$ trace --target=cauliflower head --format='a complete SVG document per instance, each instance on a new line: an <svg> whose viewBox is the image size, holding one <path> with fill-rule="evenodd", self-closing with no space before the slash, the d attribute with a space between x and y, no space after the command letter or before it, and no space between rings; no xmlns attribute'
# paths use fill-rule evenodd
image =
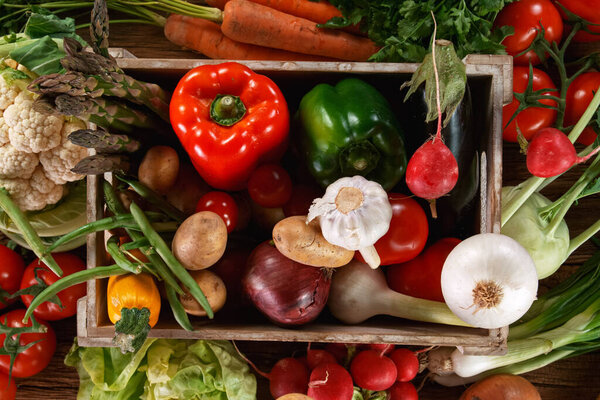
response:
<svg viewBox="0 0 600 400"><path fill-rule="evenodd" d="M5 79L0 76L0 111L3 111L7 108L14 103L15 98L17 97L20 92L20 90L17 86L9 84Z"/></svg>
<svg viewBox="0 0 600 400"><path fill-rule="evenodd" d="M49 179L58 184L64 184L68 182L76 181L81 179L85 176L71 172L71 170L79 161L88 155L88 149L71 143L68 139L69 134L77 130L86 128L83 122L78 121L76 122L68 122L64 124L62 131L62 143L58 146L50 150L40 153L39 159L44 169L45 174Z"/></svg>
<svg viewBox="0 0 600 400"><path fill-rule="evenodd" d="M8 132L9 128L5 121L3 117L3 113L0 113L0 145L5 145L3 144L9 143L9 134Z"/></svg>
<svg viewBox="0 0 600 400"><path fill-rule="evenodd" d="M61 116L48 115L36 111L33 106L34 102L25 92L21 92L14 100L13 104L7 107L3 114L4 119L9 128L9 138L10 142L16 149L24 152L37 153L49 150L59 145L62 139L62 130L65 119Z"/></svg>
<svg viewBox="0 0 600 400"><path fill-rule="evenodd" d="M30 179L39 162L38 154L19 151L9 143L0 146L0 178L17 178Z"/></svg>
<svg viewBox="0 0 600 400"><path fill-rule="evenodd" d="M0 186L6 189L15 203L21 210L26 211L40 210L48 205L57 203L63 197L63 186L56 184L46 177L41 166L38 166L34 171L30 179L14 178L16 179L8 179L0 178Z"/></svg>

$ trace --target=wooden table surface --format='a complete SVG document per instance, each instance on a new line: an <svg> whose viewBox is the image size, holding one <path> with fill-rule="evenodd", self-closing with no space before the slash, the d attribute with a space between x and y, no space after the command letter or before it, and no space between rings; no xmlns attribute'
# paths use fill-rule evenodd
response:
<svg viewBox="0 0 600 400"><path fill-rule="evenodd" d="M600 399L600 352L596 352L560 361L525 375L538 389L543 400L562 400L566 399L589 400ZM57 332L58 344L56 353L49 367L35 377L17 380L19 387L17 399L38 400L76 399L79 382L76 371L64 365L63 360L71 345L75 334L75 318L70 319L51 324ZM160 28L138 25L116 25L111 27L110 47L124 47L139 57L168 58L196 58L194 53L179 49L164 39ZM241 349L264 370L268 370L281 357L291 355L294 349L306 349L305 344L247 342L240 344ZM583 201L568 214L567 221L572 235L575 235L600 216L598 209L600 200L596 199ZM503 177L505 185L515 184L523 180L527 175L524 158L513 145L505 145L504 154L504 170ZM576 266L588 258L595 248L590 244L586 244L571 257L559 272L540 283L545 287L551 286L572 272ZM420 400L443 400L458 399L465 388L446 388L427 381L420 392ZM566 190L576 175L572 174L549 187L546 193L550 198ZM259 378L259 400L269 399L266 380ZM420 374L413 383L418 386L424 378L424 374Z"/></svg>

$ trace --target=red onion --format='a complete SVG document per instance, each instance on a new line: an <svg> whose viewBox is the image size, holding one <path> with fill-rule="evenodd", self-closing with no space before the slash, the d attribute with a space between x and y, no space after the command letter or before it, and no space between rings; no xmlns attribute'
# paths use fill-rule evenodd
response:
<svg viewBox="0 0 600 400"><path fill-rule="evenodd" d="M258 309L276 324L290 326L305 324L315 319L320 313L326 304L331 282L329 272L323 269L298 263L286 257L279 252L276 247L264 241L253 251L248 260L248 266L242 282L244 291Z"/></svg>

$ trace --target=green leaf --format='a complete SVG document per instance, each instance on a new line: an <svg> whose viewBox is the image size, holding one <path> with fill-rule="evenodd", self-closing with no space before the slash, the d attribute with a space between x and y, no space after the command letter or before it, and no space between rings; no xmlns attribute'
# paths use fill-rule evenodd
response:
<svg viewBox="0 0 600 400"><path fill-rule="evenodd" d="M65 55L64 51L48 35L27 45L17 48L10 52L9 56L16 61L24 66L32 72L38 75L43 75L62 72L64 69L59 62Z"/></svg>
<svg viewBox="0 0 600 400"><path fill-rule="evenodd" d="M46 11L45 9L37 8L36 12L32 13L25 26L24 33L33 39L49 36L53 38L58 38L71 37L75 39L85 46L88 44L76 33L75 19L68 17L62 19L55 15ZM47 12L39 12L42 10Z"/></svg>

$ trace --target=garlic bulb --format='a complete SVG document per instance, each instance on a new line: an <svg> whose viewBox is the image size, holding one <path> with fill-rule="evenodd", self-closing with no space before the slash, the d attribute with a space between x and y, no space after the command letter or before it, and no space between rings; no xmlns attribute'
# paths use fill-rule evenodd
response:
<svg viewBox="0 0 600 400"><path fill-rule="evenodd" d="M358 175L351 177L343 177L328 186L323 197L315 199L309 210L307 223L318 217L324 239L331 243L349 250L359 250L370 268L377 268L381 262L373 244L388 231L392 216L392 210L386 191L377 183Z"/></svg>

